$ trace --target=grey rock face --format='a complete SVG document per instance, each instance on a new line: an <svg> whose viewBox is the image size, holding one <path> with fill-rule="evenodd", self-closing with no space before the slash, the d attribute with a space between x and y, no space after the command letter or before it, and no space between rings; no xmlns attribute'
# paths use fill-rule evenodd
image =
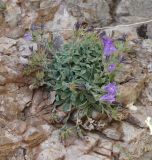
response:
<svg viewBox="0 0 152 160"><path fill-rule="evenodd" d="M152 7L152 0L122 0L119 4L117 8L117 15L129 15L134 16L147 17L151 17L152 15L152 11L151 13Z"/></svg>

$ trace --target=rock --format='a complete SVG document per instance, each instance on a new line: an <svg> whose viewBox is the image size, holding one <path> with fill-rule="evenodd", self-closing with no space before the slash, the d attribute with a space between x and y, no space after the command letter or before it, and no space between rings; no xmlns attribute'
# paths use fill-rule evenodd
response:
<svg viewBox="0 0 152 160"><path fill-rule="evenodd" d="M0 94L0 109L4 115L5 114L10 120L16 119L21 113L29 102L31 101L32 97L32 93L28 88L24 87L20 89L17 86L13 85L5 85L5 87L4 92Z"/></svg>
<svg viewBox="0 0 152 160"><path fill-rule="evenodd" d="M60 4L61 2L61 0L51 1L53 0L43 0L40 4L40 8L46 8L55 6Z"/></svg>
<svg viewBox="0 0 152 160"><path fill-rule="evenodd" d="M137 99L141 93L145 86L146 75L143 75L143 77L135 82L129 82L122 85L119 85L118 90L118 95L122 95L119 97L118 96L118 100L117 98L118 102L119 102L125 105L133 103L135 103Z"/></svg>
<svg viewBox="0 0 152 160"><path fill-rule="evenodd" d="M5 20L11 28L15 28L18 24L18 23L21 19L21 11L20 7L19 7L15 4L11 3L7 6L5 16Z"/></svg>
<svg viewBox="0 0 152 160"><path fill-rule="evenodd" d="M45 1L41 2L40 7L40 9L38 11L38 16L36 20L36 23L40 23L45 22L52 20L53 20L53 19L55 15L58 10L61 3L61 0L58 0L54 1Z"/></svg>
<svg viewBox="0 0 152 160"><path fill-rule="evenodd" d="M38 131L36 128L31 128L33 127L29 128L25 134L24 134L23 138L23 142L27 144L28 146L32 148L35 147L47 139L47 135L43 132Z"/></svg>
<svg viewBox="0 0 152 160"><path fill-rule="evenodd" d="M14 39L17 39L23 36L25 31L24 28L20 27L13 29L8 33L7 33L6 37Z"/></svg>
<svg viewBox="0 0 152 160"><path fill-rule="evenodd" d="M137 128L134 126L133 126L130 124L126 122L122 122L122 129L123 135L122 140L126 142L129 142L133 140L139 136L144 130L139 128Z"/></svg>
<svg viewBox="0 0 152 160"><path fill-rule="evenodd" d="M111 151L104 148L98 148L100 147L94 149L95 153L96 153L106 156L111 157L112 153Z"/></svg>
<svg viewBox="0 0 152 160"><path fill-rule="evenodd" d="M138 126L144 128L142 127L147 127L146 123L145 122L146 118L147 120L147 116L148 116L152 117L152 107L150 106L136 106L136 110L130 110L129 108L129 113L127 121L134 125Z"/></svg>
<svg viewBox="0 0 152 160"><path fill-rule="evenodd" d="M39 90L37 90L34 94L32 102L31 113L34 114L38 112L38 108L39 104L43 101L43 91Z"/></svg>
<svg viewBox="0 0 152 160"><path fill-rule="evenodd" d="M152 23L148 23L150 24L147 24L147 35L149 39L152 39Z"/></svg>
<svg viewBox="0 0 152 160"><path fill-rule="evenodd" d="M26 122L19 120L15 120L9 123L8 124L7 126L10 130L11 128L11 131L16 133L17 134L21 135L26 131L27 127L27 126Z"/></svg>
<svg viewBox="0 0 152 160"><path fill-rule="evenodd" d="M37 51L38 47L37 49L37 44L36 43L31 41L27 41L21 38L21 39L18 40L17 45L20 56L25 57L26 57L30 56L33 52ZM31 51L32 48L33 51Z"/></svg>
<svg viewBox="0 0 152 160"><path fill-rule="evenodd" d="M104 0L93 0L95 1L87 0L89 1L77 0L72 2L69 0L67 1L66 1L68 8L69 11L73 16L78 18L79 20L80 18L82 19L90 24L91 24L108 25L111 21L112 18L110 14L110 11L108 3ZM102 10L102 15L101 13Z"/></svg>
<svg viewBox="0 0 152 160"><path fill-rule="evenodd" d="M57 92L54 91L50 92L48 99L49 98L50 99L50 103L47 105L52 104L53 104L55 100L56 94L56 93Z"/></svg>
<svg viewBox="0 0 152 160"><path fill-rule="evenodd" d="M30 0L31 3L29 4L31 4L30 7L31 10L36 10L40 8L40 0Z"/></svg>
<svg viewBox="0 0 152 160"><path fill-rule="evenodd" d="M77 159L75 160L110 160L110 159L104 156L96 154L97 155L84 155L80 157Z"/></svg>
<svg viewBox="0 0 152 160"><path fill-rule="evenodd" d="M120 129L119 126L120 128L119 124L113 123L113 124L105 129L104 129L102 133L106 135L106 137L110 138L114 140L120 140L122 135L121 131L120 133Z"/></svg>
<svg viewBox="0 0 152 160"><path fill-rule="evenodd" d="M116 12L118 16L127 15L136 16L150 18L152 15L151 11L150 13L152 6L152 0L147 1L143 0L131 0L125 1L127 0L122 0L119 4L117 8L117 11Z"/></svg>
<svg viewBox="0 0 152 160"><path fill-rule="evenodd" d="M69 30L65 30L67 29L73 29L73 27L76 22L77 21L75 17L71 16L67 10L66 6L64 5L60 5L59 9L54 16L54 17L53 21L49 21L46 25L47 29L51 31L53 30L54 31L56 35L52 36L54 37L54 41L55 45L55 46L59 46L59 48L62 44L63 39L68 40L73 34L72 30L71 31ZM61 37L59 40L59 36L58 31L61 35ZM55 37L58 37L58 40L55 40L56 39ZM63 35L63 38L62 37Z"/></svg>
<svg viewBox="0 0 152 160"><path fill-rule="evenodd" d="M15 40L8 38L5 37L1 37L0 40L0 52L4 52L4 51L9 49L11 47L16 44L16 40Z"/></svg>
<svg viewBox="0 0 152 160"><path fill-rule="evenodd" d="M51 148L47 148L49 149L45 149L44 151L40 152L40 153L37 158L36 160L48 160L48 157L51 157L51 160L64 160L65 155L63 155L65 154Z"/></svg>
<svg viewBox="0 0 152 160"><path fill-rule="evenodd" d="M15 149L15 153L9 156L8 157L9 160L21 160L25 159L26 155L25 154L26 149L22 148L20 148L16 150Z"/></svg>
<svg viewBox="0 0 152 160"><path fill-rule="evenodd" d="M152 152L151 151L146 153L138 160L148 160L152 159Z"/></svg>
<svg viewBox="0 0 152 160"><path fill-rule="evenodd" d="M152 40L150 39L146 39L144 40L143 40L142 44L142 48L146 49L148 52L152 52Z"/></svg>

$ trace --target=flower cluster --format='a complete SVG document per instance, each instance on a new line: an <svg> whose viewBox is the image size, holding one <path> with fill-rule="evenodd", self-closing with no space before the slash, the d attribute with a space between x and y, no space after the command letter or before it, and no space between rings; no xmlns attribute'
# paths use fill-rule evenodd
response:
<svg viewBox="0 0 152 160"><path fill-rule="evenodd" d="M30 33L25 33L24 35L24 39L27 41L32 41L33 39L32 34Z"/></svg>
<svg viewBox="0 0 152 160"><path fill-rule="evenodd" d="M108 93L100 97L100 100L103 101L110 103L110 104L116 101L117 87L115 82L112 82L105 86L104 87L103 89ZM109 38L104 35L104 36L99 37L102 39L102 40L104 48L104 56L105 56L108 61L111 55L112 56L113 53L117 51L117 50L112 40L112 39ZM115 71L116 67L116 64L112 63L113 64L109 64L107 70L109 73L113 73L111 72Z"/></svg>
<svg viewBox="0 0 152 160"><path fill-rule="evenodd" d="M115 47L113 42L112 39L109 38L104 36L103 38L102 36L102 39L104 47L104 55L107 59L108 58L116 51L116 47Z"/></svg>
<svg viewBox="0 0 152 160"><path fill-rule="evenodd" d="M116 99L117 89L116 83L112 82L114 83L109 83L108 85L104 86L104 90L108 93L104 95L99 99L106 102L111 103L115 102Z"/></svg>

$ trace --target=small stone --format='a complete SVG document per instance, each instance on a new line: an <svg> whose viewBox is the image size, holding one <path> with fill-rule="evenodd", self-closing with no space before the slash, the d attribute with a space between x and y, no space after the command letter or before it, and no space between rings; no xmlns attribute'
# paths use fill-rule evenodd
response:
<svg viewBox="0 0 152 160"><path fill-rule="evenodd" d="M51 91L53 92L50 92L50 96L48 98L50 99L50 103L48 104L53 104L55 100L56 96L56 92L55 91Z"/></svg>

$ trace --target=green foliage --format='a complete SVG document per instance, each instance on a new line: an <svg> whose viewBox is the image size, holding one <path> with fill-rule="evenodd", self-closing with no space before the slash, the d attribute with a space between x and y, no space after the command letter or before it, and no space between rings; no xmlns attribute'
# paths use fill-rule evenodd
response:
<svg viewBox="0 0 152 160"><path fill-rule="evenodd" d="M66 125L64 125L60 130L59 137L60 135L60 141L66 143L66 142L69 138L74 136L78 136L78 137L83 139L85 135L86 134L82 128L81 129L79 125L78 125L71 127L73 126L70 127Z"/></svg>
<svg viewBox="0 0 152 160"><path fill-rule="evenodd" d="M33 53L29 59L28 65L24 70L24 75L31 77L32 77L32 82L31 82L33 87L36 88L40 87L38 86L42 86L44 85L45 71L46 70L49 63L49 59L48 59L44 48L39 48L39 50L35 53Z"/></svg>
<svg viewBox="0 0 152 160"><path fill-rule="evenodd" d="M63 49L60 50L55 56L53 62L49 66L46 74L47 76L45 80L47 86L49 90L55 90L57 94L56 99L56 105L62 107L65 112L70 112L76 109L80 112L87 116L91 114L92 110L97 110L101 112L105 112L110 115L112 110L116 107L112 105L109 108L109 105L103 102L101 103L99 100L100 96L105 92L101 88L110 81L109 77L104 71L104 67L103 63L102 56L103 49L100 41L96 34L92 33L88 33L84 36L79 36L75 38L69 43L64 45Z"/></svg>
<svg viewBox="0 0 152 160"><path fill-rule="evenodd" d="M2 9L2 11L6 9L6 3L0 1L0 12Z"/></svg>

